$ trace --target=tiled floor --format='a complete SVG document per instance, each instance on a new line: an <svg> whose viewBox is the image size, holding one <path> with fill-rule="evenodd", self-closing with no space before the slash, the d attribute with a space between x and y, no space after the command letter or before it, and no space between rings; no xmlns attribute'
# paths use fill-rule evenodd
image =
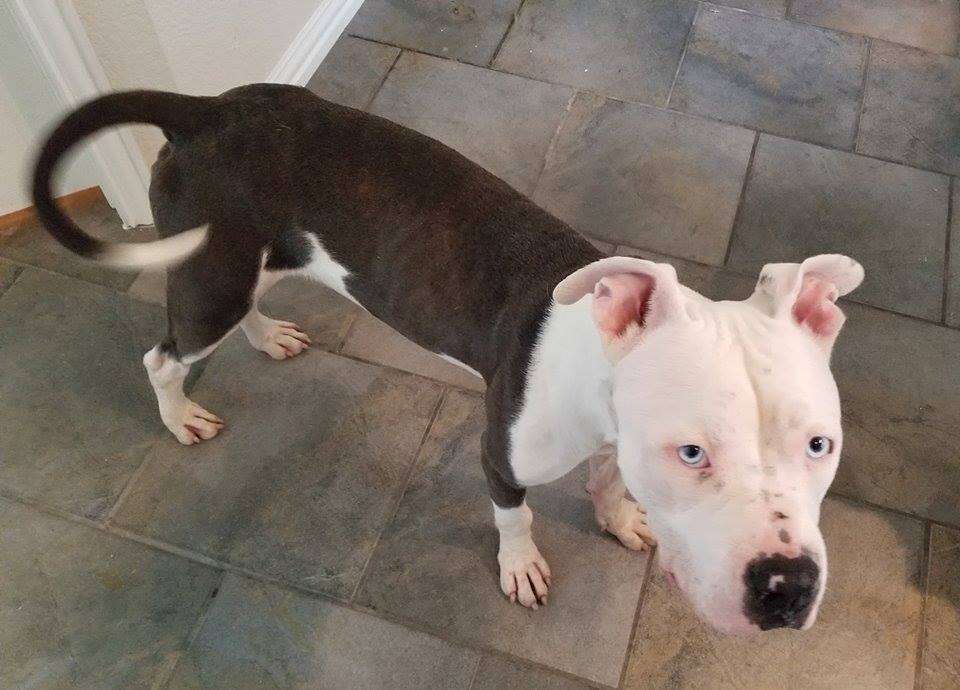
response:
<svg viewBox="0 0 960 690"><path fill-rule="evenodd" d="M163 330L163 275L130 276L80 263L30 225L0 244L0 687L341 688L809 687L960 688L960 199L960 107L960 10L947 0L731 0L727 2L526 0L368 0L309 86L321 95L425 131L478 161L592 238L602 250L672 261L684 282L712 297L743 298L760 264L828 251L848 252L865 263L868 280L844 307L849 319L834 356L846 423L845 459L822 516L833 572L820 621L808 634L778 632L748 640L724 639L704 628L644 558L597 532L580 472L531 492L537 537L557 576L549 607L533 613L508 604L497 591L494 531L478 462L482 382L422 351L345 301L311 284L284 282L266 298L266 312L303 324L317 345L291 363L266 360L235 335L192 377L193 395L228 420L224 436L200 448L183 449L162 429L138 358ZM102 236L126 237L109 208L99 204L77 218Z"/></svg>

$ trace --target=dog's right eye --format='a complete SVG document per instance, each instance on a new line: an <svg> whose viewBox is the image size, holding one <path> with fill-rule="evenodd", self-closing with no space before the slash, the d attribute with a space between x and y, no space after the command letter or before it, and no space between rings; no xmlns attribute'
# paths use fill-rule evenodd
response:
<svg viewBox="0 0 960 690"><path fill-rule="evenodd" d="M678 447L678 455L681 460L686 466L697 469L702 469L710 466L709 460L705 451L702 447L690 444Z"/></svg>

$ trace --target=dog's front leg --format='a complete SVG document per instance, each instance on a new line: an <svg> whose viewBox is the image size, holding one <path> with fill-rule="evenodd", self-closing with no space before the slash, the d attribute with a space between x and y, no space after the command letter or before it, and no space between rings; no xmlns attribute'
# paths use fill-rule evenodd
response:
<svg viewBox="0 0 960 690"><path fill-rule="evenodd" d="M649 546L655 545L656 541L646 522L646 514L637 503L626 498L626 490L613 452L594 456L589 459L589 478L586 488L594 503L596 517L600 527L617 537L622 544L628 548L636 550L644 550Z"/></svg>
<svg viewBox="0 0 960 690"><path fill-rule="evenodd" d="M499 533L498 559L501 589L511 602L518 601L524 606L535 609L546 604L548 589L551 583L550 569L533 540L531 531L532 513L525 501L525 489L517 486L506 479L502 468L506 467L488 447L485 433L483 442L482 460L493 505L495 522Z"/></svg>

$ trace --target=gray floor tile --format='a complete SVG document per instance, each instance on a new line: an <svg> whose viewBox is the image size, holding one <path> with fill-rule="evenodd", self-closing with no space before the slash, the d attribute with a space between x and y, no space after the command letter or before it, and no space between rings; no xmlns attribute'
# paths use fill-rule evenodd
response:
<svg viewBox="0 0 960 690"><path fill-rule="evenodd" d="M0 295L8 289L12 285L23 269L22 266L8 260L0 258Z"/></svg>
<svg viewBox="0 0 960 690"><path fill-rule="evenodd" d="M572 96L570 89L418 54L406 53L401 56L371 107L372 112L419 131L450 146L525 193L531 194L548 148Z"/></svg>
<svg viewBox="0 0 960 690"><path fill-rule="evenodd" d="M853 147L867 48L867 40L806 25L769 19L723 7L704 5L697 18L670 103L671 108L734 122L784 136L845 148Z"/></svg>
<svg viewBox="0 0 960 690"><path fill-rule="evenodd" d="M787 0L721 0L713 4L726 6L773 18L784 18L786 11Z"/></svg>
<svg viewBox="0 0 960 690"><path fill-rule="evenodd" d="M534 197L537 202L587 235L615 243L634 246L714 264L723 262L755 134L749 130L646 106L605 99L596 95L578 94L558 134Z"/></svg>
<svg viewBox="0 0 960 690"><path fill-rule="evenodd" d="M142 354L160 339L165 321L160 310L106 289L52 273L27 268L0 300L0 485L47 504L93 518L102 517L113 504L128 479L155 440L165 431L157 415L154 396L142 366Z"/></svg>
<svg viewBox="0 0 960 690"><path fill-rule="evenodd" d="M0 256L25 264L35 266L119 290L126 290L136 277L135 273L102 266L79 257L61 246L34 219L10 236L0 237ZM112 241L139 241L155 239L155 230L151 227L124 230L117 214L103 199L82 209L72 210L68 213L77 224L90 234L100 239Z"/></svg>
<svg viewBox="0 0 960 690"><path fill-rule="evenodd" d="M790 10L790 17L822 26L913 46L936 52L955 54L960 36L960 8L956 2L936 0L793 0Z"/></svg>
<svg viewBox="0 0 960 690"><path fill-rule="evenodd" d="M950 233L949 264L949 275L946 298L946 323L956 327L960 327L960 186L955 179L953 183L952 206L952 219Z"/></svg>
<svg viewBox="0 0 960 690"><path fill-rule="evenodd" d="M851 296L855 300L938 321L941 315L943 284L946 223L949 188L946 176L761 134L733 241L729 262L733 268L753 274L769 261L798 261L815 254L835 252L848 254L862 263L866 271L865 283Z"/></svg>
<svg viewBox="0 0 960 690"><path fill-rule="evenodd" d="M592 506L584 490L585 474L582 467L565 479L530 491L528 499L534 513L534 537L553 571L554 583L547 606L533 612L511 603L500 593L496 562L497 536L479 458L479 442L484 420L482 399L468 393L448 393L396 518L381 537L358 594L357 603L475 643L489 646L593 680L616 685L622 664L646 562L643 555L628 551L596 528Z"/></svg>
<svg viewBox="0 0 960 690"><path fill-rule="evenodd" d="M343 105L359 109L365 108L373 98L400 52L398 48L357 38L344 34L332 48L317 71L305 86L321 97Z"/></svg>
<svg viewBox="0 0 960 690"><path fill-rule="evenodd" d="M251 349L241 334L236 334L215 353L192 397L197 403L225 418L227 426L218 438L198 446L182 447L171 436L157 444L115 520L129 529L341 598L350 597L377 537L391 515L424 432L438 402L441 388L432 382L311 349L290 361L276 362Z"/></svg>
<svg viewBox="0 0 960 690"><path fill-rule="evenodd" d="M350 301L318 283L301 278L286 278L261 298L260 309L266 315L279 320L295 322L309 335L314 346L324 349L335 350L342 344L352 321L360 310ZM145 271L138 276L128 291L131 296L141 300L162 304L166 304L166 273Z"/></svg>
<svg viewBox="0 0 960 690"><path fill-rule="evenodd" d="M347 33L397 45L406 48L485 66L493 56L519 5L521 0L459 0L438 2L434 0L366 0L347 29Z"/></svg>
<svg viewBox="0 0 960 690"><path fill-rule="evenodd" d="M960 120L960 100L956 97L960 87L960 59L874 41L872 49L857 148L859 152L900 161L916 166L960 175L960 138L957 124Z"/></svg>
<svg viewBox="0 0 960 690"><path fill-rule="evenodd" d="M478 653L349 609L228 574L194 642L181 658L171 680L170 689L217 688L240 690L247 688L290 688L373 689L468 688L478 663Z"/></svg>
<svg viewBox="0 0 960 690"><path fill-rule="evenodd" d="M960 531L933 525L931 534L929 586L925 611L925 641L919 687L925 689L941 689L946 690L960 687L960 656L956 653L960 646L960 567Z"/></svg>
<svg viewBox="0 0 960 690"><path fill-rule="evenodd" d="M630 0L608 0L604 2L579 2L575 0L526 0L494 63L496 68L548 81L562 83L626 100L634 100L661 106L666 104L687 35L696 10L696 3L689 0L652 0L640 3Z"/></svg>
<svg viewBox="0 0 960 690"><path fill-rule="evenodd" d="M920 583L923 526L917 521L886 513L873 512L837 499L826 500L821 521L829 553L830 569L827 590L817 623L810 631L779 630L742 638L720 636L698 621L678 592L668 587L659 571L646 591L624 688L670 687L697 688L733 687L765 688L912 688L921 605Z"/></svg>
<svg viewBox="0 0 960 690"><path fill-rule="evenodd" d="M960 331L930 324L848 303L843 308L848 318L834 351L833 367L843 401L844 439L843 457L834 486L838 492L960 526L960 458L958 454L960 419Z"/></svg>
<svg viewBox="0 0 960 690"><path fill-rule="evenodd" d="M530 666L524 666L503 658L488 655L484 657L480 663L475 682L471 690L582 690L592 687L586 683Z"/></svg>
<svg viewBox="0 0 960 690"><path fill-rule="evenodd" d="M482 391L486 388L483 379L454 364L446 362L431 352L420 347L390 327L364 312L358 317L342 350L343 354L396 368L472 390Z"/></svg>
<svg viewBox="0 0 960 690"><path fill-rule="evenodd" d="M222 574L186 560L0 499L0 644L0 686L7 688L149 688L170 657L185 646L189 634L219 583Z"/></svg>

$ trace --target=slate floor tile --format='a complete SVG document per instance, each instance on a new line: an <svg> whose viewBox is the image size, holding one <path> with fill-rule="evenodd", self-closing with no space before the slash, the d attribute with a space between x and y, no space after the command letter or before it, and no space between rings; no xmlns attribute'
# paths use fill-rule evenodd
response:
<svg viewBox="0 0 960 690"><path fill-rule="evenodd" d="M488 655L481 660L472 690L584 690L592 686L574 679L531 666L524 666L503 658Z"/></svg>
<svg viewBox="0 0 960 690"><path fill-rule="evenodd" d="M104 517L156 438L164 432L156 410L154 395L142 366L142 354L159 340L165 321L157 306L142 304L107 289L53 273L27 268L0 299L0 486L52 506L92 518Z"/></svg>
<svg viewBox="0 0 960 690"><path fill-rule="evenodd" d="M862 263L866 271L865 283L850 297L855 300L912 315L940 321L942 302L946 223L949 192L949 180L942 175L761 134L728 261L733 268L753 274L769 261L798 261L815 254L836 252L850 255Z"/></svg>
<svg viewBox="0 0 960 690"><path fill-rule="evenodd" d="M310 79L305 87L321 97L352 108L363 109L370 103L399 54L400 49L347 35L343 35L334 45L319 68Z"/></svg>
<svg viewBox="0 0 960 690"><path fill-rule="evenodd" d="M520 4L520 0L366 0L347 29L347 33L443 57L485 66L494 55Z"/></svg>
<svg viewBox="0 0 960 690"><path fill-rule="evenodd" d="M587 236L714 264L723 262L755 134L749 130L646 106L605 99L596 95L578 94L559 132L533 199Z"/></svg>
<svg viewBox="0 0 960 690"><path fill-rule="evenodd" d="M776 134L847 149L853 147L867 48L865 39L796 23L774 20L719 6L704 5L697 17L670 102L670 108L736 123Z"/></svg>
<svg viewBox="0 0 960 690"><path fill-rule="evenodd" d="M752 294L758 277L738 274L725 267L715 267L633 248L621 246L617 248L616 255L623 256L634 256L651 261L671 264L677 272L680 283L715 301L724 300L745 300Z"/></svg>
<svg viewBox="0 0 960 690"><path fill-rule="evenodd" d="M783 18L786 12L787 0L723 0L714 4L730 7L773 18Z"/></svg>
<svg viewBox="0 0 960 690"><path fill-rule="evenodd" d="M952 204L952 219L950 233L949 264L949 277L946 296L946 323L955 327L960 327L960 187L954 179L953 185Z"/></svg>
<svg viewBox="0 0 960 690"><path fill-rule="evenodd" d="M621 668L646 563L645 556L627 550L597 529L590 501L584 490L585 468L572 472L566 479L529 491L528 501L534 513L534 536L555 577L548 605L535 612L511 603L500 593L497 570L497 533L478 455L484 417L482 400L475 395L453 391L448 393L395 519L383 534L365 575L355 603L445 632L458 639L493 647L594 681L616 685Z"/></svg>
<svg viewBox="0 0 960 690"><path fill-rule="evenodd" d="M674 687L693 688L744 687L761 689L790 687L807 688L912 688L921 605L920 583L923 528L921 522L891 514L875 512L839 499L829 499L824 503L821 524L829 552L830 568L825 598L816 624L810 631L778 630L742 638L720 636L700 622L676 590L668 586L659 570L647 587L624 688Z"/></svg>
<svg viewBox="0 0 960 690"><path fill-rule="evenodd" d="M11 235L0 237L0 256L24 264L35 266L66 275L120 290L127 289L136 277L135 273L102 266L81 258L64 248L50 236L38 221L34 220L26 223ZM81 227L92 236L109 241L136 241L151 240L155 238L155 232L152 226L124 230L117 214L107 203L105 199L100 200L82 208L69 210L68 214Z"/></svg>
<svg viewBox="0 0 960 690"><path fill-rule="evenodd" d="M936 0L793 0L789 13L792 18L826 27L909 45L935 52L955 54L960 36L960 6L956 3Z"/></svg>
<svg viewBox="0 0 960 690"><path fill-rule="evenodd" d="M295 322L309 335L314 346L324 349L335 350L342 344L352 321L360 310L355 304L317 282L301 278L286 278L275 286L261 298L260 309L265 315L280 320ZM127 293L138 299L159 304L166 304L166 272L145 271L137 277Z"/></svg>
<svg viewBox="0 0 960 690"><path fill-rule="evenodd" d="M0 258L0 295L8 289L12 285L23 269L23 267L13 262Z"/></svg>
<svg viewBox="0 0 960 690"><path fill-rule="evenodd" d="M358 317L342 350L343 354L376 363L381 364L476 391L482 391L486 388L483 379L454 364L447 362L409 340L399 333L365 312Z"/></svg>
<svg viewBox="0 0 960 690"><path fill-rule="evenodd" d="M548 148L573 94L570 89L419 54L403 53L370 107L370 111L428 135L455 149L526 194L532 192Z"/></svg>
<svg viewBox="0 0 960 690"><path fill-rule="evenodd" d="M333 604L228 574L192 646L180 659L170 683L170 689L207 689L242 690L248 688L328 688L340 690L447 688L469 688L478 663L478 654L421 633Z"/></svg>
<svg viewBox="0 0 960 690"><path fill-rule="evenodd" d="M840 493L960 526L960 433L960 331L848 303L842 306L848 318L833 353L833 367L843 403L844 442L843 455L834 488Z"/></svg>
<svg viewBox="0 0 960 690"><path fill-rule="evenodd" d="M293 359L278 363L251 349L241 334L236 334L216 351L191 398L225 419L227 426L220 436L199 446L181 447L171 436L156 445L116 517L117 525L340 598L350 597L381 529L388 521L440 396L440 387L429 381L322 352L314 348Z"/></svg>
<svg viewBox="0 0 960 690"><path fill-rule="evenodd" d="M696 3L689 0L652 0L638 3L631 0L608 0L604 2L579 2L575 0L526 0L494 63L496 68L548 81L566 84L626 100L634 100L661 106L666 104L687 35L696 12Z"/></svg>
<svg viewBox="0 0 960 690"><path fill-rule="evenodd" d="M925 610L925 645L922 657L922 667L919 686L924 689L947 689L960 687L960 655L956 654L960 646L960 532L933 524L931 535L929 585Z"/></svg>
<svg viewBox="0 0 960 690"><path fill-rule="evenodd" d="M960 175L960 99L956 96L960 90L960 59L879 42L873 44L863 105L857 150L862 153L895 160L920 167Z"/></svg>
<svg viewBox="0 0 960 690"><path fill-rule="evenodd" d="M119 688L150 687L170 657L185 647L189 634L219 583L222 573L189 561L0 499L0 644L0 686L7 688Z"/></svg>

